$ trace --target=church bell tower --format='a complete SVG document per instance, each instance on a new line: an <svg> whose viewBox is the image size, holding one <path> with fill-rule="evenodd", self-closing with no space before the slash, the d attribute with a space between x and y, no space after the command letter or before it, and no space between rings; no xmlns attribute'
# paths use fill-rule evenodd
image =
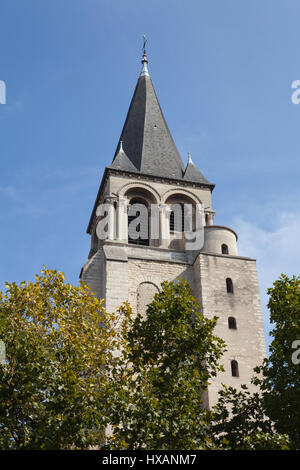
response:
<svg viewBox="0 0 300 470"><path fill-rule="evenodd" d="M112 163L105 168L87 230L91 237L91 247L87 261L81 272L81 279L88 284L97 296L104 299L107 311L115 311L123 302L128 300L134 311L144 314L155 293L159 291L161 282L175 280L180 277L188 281L205 317L217 315L219 319L215 332L227 343L227 351L221 360L226 372L219 374L208 389L208 406L216 402L218 389L222 383L236 387L243 383L250 384L253 368L262 361L266 353L260 299L255 260L238 255L237 234L229 227L214 225L215 212L212 207L212 193L215 185L208 181L196 166L189 154L188 163L184 165L169 130L157 98L148 70L148 61L144 45L142 67ZM173 207L191 208L191 230L195 224L194 218L198 207L202 208L203 242L200 247L190 249L183 229L174 214ZM137 239L132 232L131 223L139 212L132 213L133 207L146 207L147 217L146 227L139 227L140 235ZM106 217L106 238L99 237L98 226ZM155 232L157 236L150 236Z"/></svg>

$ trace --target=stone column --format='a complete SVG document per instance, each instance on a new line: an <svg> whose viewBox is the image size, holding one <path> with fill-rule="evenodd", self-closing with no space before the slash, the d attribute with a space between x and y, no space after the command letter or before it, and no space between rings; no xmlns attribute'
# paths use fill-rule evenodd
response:
<svg viewBox="0 0 300 470"><path fill-rule="evenodd" d="M113 197L107 197L105 200L105 209L107 210L108 224L107 239L110 240L114 240L115 238L115 209L114 204L117 198Z"/></svg>
<svg viewBox="0 0 300 470"><path fill-rule="evenodd" d="M171 210L168 204L161 204L159 205L160 215L160 247L163 248L168 248L170 241L170 235L169 218L170 212Z"/></svg>
<svg viewBox="0 0 300 470"><path fill-rule="evenodd" d="M210 226L213 225L213 221L215 213L215 211L211 211L213 210L209 211L205 211L205 215L207 215L206 220L206 225Z"/></svg>
<svg viewBox="0 0 300 470"><path fill-rule="evenodd" d="M117 240L122 241L120 242L127 243L128 241L128 201L127 197L125 197L119 196L117 200L117 215L116 219L117 223Z"/></svg>
<svg viewBox="0 0 300 470"><path fill-rule="evenodd" d="M194 227L193 226L193 217L195 220L196 215L195 212L195 208L193 208L192 204L184 204L184 209L183 213L184 219L184 228L185 232L192 232Z"/></svg>

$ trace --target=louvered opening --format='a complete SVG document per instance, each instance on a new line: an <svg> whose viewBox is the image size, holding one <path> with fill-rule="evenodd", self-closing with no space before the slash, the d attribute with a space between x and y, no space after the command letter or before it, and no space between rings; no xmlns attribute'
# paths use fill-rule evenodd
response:
<svg viewBox="0 0 300 470"><path fill-rule="evenodd" d="M128 243L132 244L137 245L149 246L149 219L148 206L146 202L142 199L138 198L133 198L130 202L128 214Z"/></svg>
<svg viewBox="0 0 300 470"><path fill-rule="evenodd" d="M173 211L170 212L170 217L169 222L170 232L176 232L183 233L184 231L184 205L180 205L181 207L181 214L179 211L176 213Z"/></svg>

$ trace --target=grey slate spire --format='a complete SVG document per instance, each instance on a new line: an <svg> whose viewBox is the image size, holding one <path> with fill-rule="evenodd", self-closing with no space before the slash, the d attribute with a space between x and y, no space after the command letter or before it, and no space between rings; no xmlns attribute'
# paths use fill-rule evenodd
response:
<svg viewBox="0 0 300 470"><path fill-rule="evenodd" d="M211 186L214 185L210 184L191 160L185 168L181 158L172 137L160 106L148 70L148 61L145 48L146 41L144 41L142 63L143 67L138 80L121 135L120 142L122 142L121 149L118 145L113 161L110 168L118 170L128 171L132 171L146 175L170 178L183 181L207 184Z"/></svg>
<svg viewBox="0 0 300 470"><path fill-rule="evenodd" d="M137 171L143 174L147 174L178 179L182 179L184 171L184 166L175 144L169 130L161 109L147 68L148 61L145 50L142 59L143 68L138 80L136 87L122 132L121 137L124 151L130 161ZM117 150L113 161L111 167L115 168L119 167L120 161Z"/></svg>

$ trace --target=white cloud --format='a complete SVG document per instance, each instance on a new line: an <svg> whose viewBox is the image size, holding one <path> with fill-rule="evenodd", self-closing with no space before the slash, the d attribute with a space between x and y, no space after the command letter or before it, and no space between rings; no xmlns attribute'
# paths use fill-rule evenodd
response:
<svg viewBox="0 0 300 470"><path fill-rule="evenodd" d="M247 222L241 218L235 219L234 226L239 236L239 255L251 257L257 259L257 266L265 328L267 344L269 345L270 341L268 333L270 329L269 314L267 307L268 297L266 293L267 289L272 286L275 280L283 273L290 276L299 274L300 258L300 246L299 242L300 234L300 213L290 212L282 212L277 215L273 225L274 229L271 231L265 229L257 225Z"/></svg>

